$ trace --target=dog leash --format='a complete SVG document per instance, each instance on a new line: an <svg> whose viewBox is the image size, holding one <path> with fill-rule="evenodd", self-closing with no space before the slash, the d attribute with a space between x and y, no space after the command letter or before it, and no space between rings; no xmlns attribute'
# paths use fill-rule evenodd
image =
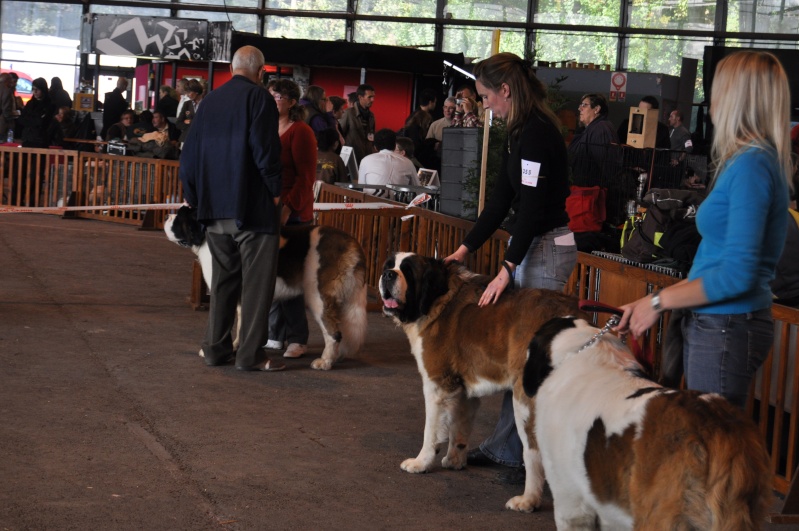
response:
<svg viewBox="0 0 799 531"><path fill-rule="evenodd" d="M606 323L604 327L597 332L589 341L576 351L578 352L582 351L593 346L601 337L607 333L620 322L620 317L614 314L610 316Z"/></svg>
<svg viewBox="0 0 799 531"><path fill-rule="evenodd" d="M596 301L584 300L580 300L578 304L579 309L591 313L610 313L611 315L604 327L600 330L583 346L578 351L578 352L591 347L604 335L610 331L613 327L617 326L623 313L622 309ZM637 361L651 374L653 369L653 359L651 353L645 343L640 345L632 335L627 335L630 339L630 349ZM626 338L622 338L623 343Z"/></svg>

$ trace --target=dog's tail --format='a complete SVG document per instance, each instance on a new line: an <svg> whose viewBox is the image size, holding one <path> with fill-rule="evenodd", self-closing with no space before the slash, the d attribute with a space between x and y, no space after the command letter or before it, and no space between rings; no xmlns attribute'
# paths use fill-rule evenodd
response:
<svg viewBox="0 0 799 531"><path fill-rule="evenodd" d="M741 422L733 424L734 431L715 437L712 444L719 449L712 452L708 470L707 504L713 514L713 529L724 531L761 529L773 500L773 478L769 465L769 459L757 429L751 424L742 429Z"/></svg>
<svg viewBox="0 0 799 531"><path fill-rule="evenodd" d="M712 530L717 531L740 531L761 529L766 516L773 502L773 476L770 470L769 458L756 427L735 408L719 397L706 399L710 408L715 409L721 421L707 442L707 481L704 502L712 514Z"/></svg>
<svg viewBox="0 0 799 531"><path fill-rule="evenodd" d="M342 338L339 347L338 358L340 359L357 354L365 340L367 328L367 287L365 281L359 286L353 288L354 290L342 316L341 327Z"/></svg>

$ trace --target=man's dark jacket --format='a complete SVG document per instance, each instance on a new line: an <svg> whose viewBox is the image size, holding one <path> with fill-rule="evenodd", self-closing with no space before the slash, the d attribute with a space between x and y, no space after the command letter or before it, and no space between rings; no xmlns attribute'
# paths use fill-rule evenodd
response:
<svg viewBox="0 0 799 531"><path fill-rule="evenodd" d="M106 93L103 105L103 128L101 134L103 138L106 138L106 134L109 128L116 123L120 122L122 113L130 106L122 95L122 91L117 88L110 92Z"/></svg>
<svg viewBox="0 0 799 531"><path fill-rule="evenodd" d="M180 156L180 175L186 201L198 209L198 219L202 222L219 219L236 219L239 229L274 234L280 229L273 198L280 197L282 187L281 146L278 131L278 112L274 100L267 90L244 77L237 75L204 98L194 119Z"/></svg>

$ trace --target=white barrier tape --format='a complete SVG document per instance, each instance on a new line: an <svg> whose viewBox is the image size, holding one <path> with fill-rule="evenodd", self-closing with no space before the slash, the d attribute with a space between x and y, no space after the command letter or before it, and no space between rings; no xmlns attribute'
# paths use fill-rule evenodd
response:
<svg viewBox="0 0 799 531"><path fill-rule="evenodd" d="M62 214L66 212L77 211L85 211L100 210L104 211L127 210L176 210L181 207L181 204L171 203L155 204L115 205L78 206L56 207L0 207L0 214L19 213L45 213ZM314 211L360 210L375 209L380 209L409 208L385 203L314 203Z"/></svg>

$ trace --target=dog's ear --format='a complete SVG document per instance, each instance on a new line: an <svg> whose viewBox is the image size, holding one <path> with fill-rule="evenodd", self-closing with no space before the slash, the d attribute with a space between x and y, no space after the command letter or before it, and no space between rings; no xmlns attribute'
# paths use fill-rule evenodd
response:
<svg viewBox="0 0 799 531"><path fill-rule="evenodd" d="M437 298L447 293L449 288L447 274L447 268L441 260L429 259L429 262L425 268L420 284L417 286L418 304L420 315L426 315Z"/></svg>
<svg viewBox="0 0 799 531"><path fill-rule="evenodd" d="M574 318L553 318L540 327L530 343L528 350L528 358L525 364L523 375L523 389L528 396L533 397L544 381L551 372L553 368L551 360L551 345L555 337L565 329L575 327Z"/></svg>
<svg viewBox="0 0 799 531"><path fill-rule="evenodd" d="M190 246L198 246L202 245L205 239L205 230L203 226L197 219L197 210L188 206L183 206L178 210L175 222L177 227L181 234L181 239L185 240Z"/></svg>

